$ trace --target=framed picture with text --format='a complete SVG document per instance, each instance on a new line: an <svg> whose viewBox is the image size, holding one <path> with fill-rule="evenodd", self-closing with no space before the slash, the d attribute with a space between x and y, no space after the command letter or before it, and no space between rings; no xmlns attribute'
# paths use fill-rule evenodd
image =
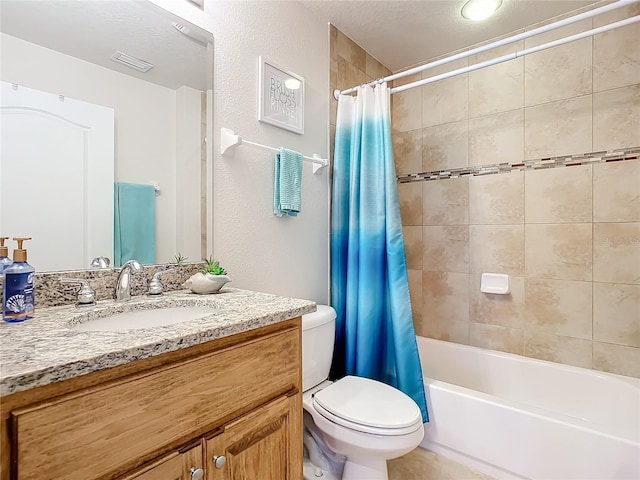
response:
<svg viewBox="0 0 640 480"><path fill-rule="evenodd" d="M299 134L304 134L304 78L285 70L260 56L259 60L258 111L258 120Z"/></svg>

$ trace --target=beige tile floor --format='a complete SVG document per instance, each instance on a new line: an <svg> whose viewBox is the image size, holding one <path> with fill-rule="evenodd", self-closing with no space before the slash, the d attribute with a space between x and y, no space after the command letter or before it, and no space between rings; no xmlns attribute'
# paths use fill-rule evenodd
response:
<svg viewBox="0 0 640 480"><path fill-rule="evenodd" d="M428 450L417 448L417 449L402 457L388 462L389 476L389 480L496 480L489 476L472 470L467 467Z"/></svg>

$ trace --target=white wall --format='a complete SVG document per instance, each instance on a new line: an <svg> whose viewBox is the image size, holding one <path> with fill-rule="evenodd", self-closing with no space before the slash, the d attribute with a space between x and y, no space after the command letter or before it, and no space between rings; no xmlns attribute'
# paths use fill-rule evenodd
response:
<svg viewBox="0 0 640 480"><path fill-rule="evenodd" d="M202 258L201 245L201 168L202 160L201 156L202 106L202 92L184 85L177 90L176 149L176 229L176 251L191 261L196 261Z"/></svg>
<svg viewBox="0 0 640 480"><path fill-rule="evenodd" d="M115 180L137 183L157 182L161 188L161 195L156 198L157 249L157 261L170 261L176 255L176 160L176 91L131 77L25 41L1 33L2 57L1 80L113 108L115 112Z"/></svg>
<svg viewBox="0 0 640 480"><path fill-rule="evenodd" d="M272 214L273 162L271 154L246 147L238 147L232 157L222 157L219 152L219 133L221 127L231 128L248 140L275 146L285 146L309 155L316 153L326 157L328 153L328 112L329 42L328 26L296 2L284 1L235 2L206 0L204 13L187 3L173 0L150 0L158 5L213 33L215 38L214 55L213 202L214 256L227 268L233 281L231 286L311 299L325 304L328 299L328 171L314 177L310 164L305 163L303 177L302 213L296 218L277 218ZM305 78L305 134L298 135L257 121L257 75L259 54Z"/></svg>

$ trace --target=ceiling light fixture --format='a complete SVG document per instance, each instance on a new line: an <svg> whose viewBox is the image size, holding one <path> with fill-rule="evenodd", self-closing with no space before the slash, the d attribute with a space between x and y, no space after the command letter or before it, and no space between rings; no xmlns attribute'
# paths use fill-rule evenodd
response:
<svg viewBox="0 0 640 480"><path fill-rule="evenodd" d="M461 13L463 17L473 21L481 21L487 19L495 13L502 4L502 0L469 0L462 8Z"/></svg>

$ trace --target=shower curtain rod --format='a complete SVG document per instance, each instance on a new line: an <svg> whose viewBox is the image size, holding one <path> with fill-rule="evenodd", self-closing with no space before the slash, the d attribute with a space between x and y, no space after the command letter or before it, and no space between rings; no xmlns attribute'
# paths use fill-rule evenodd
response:
<svg viewBox="0 0 640 480"><path fill-rule="evenodd" d="M440 80L483 68L489 66L505 62L510 60L528 55L543 50L591 36L640 21L640 15L635 16L587 31L534 47L509 54L465 67L421 80L398 87L390 89L391 94L398 93L416 87L428 84Z"/></svg>
<svg viewBox="0 0 640 480"><path fill-rule="evenodd" d="M448 63L480 53L527 38L604 13L609 11L627 6L636 3L640 0L619 0L613 3L546 25L503 39L462 52L416 67L369 82L363 85L371 85L390 81L417 73ZM349 94L357 91L360 85L342 91L338 90L334 90L334 98L337 100L340 94ZM391 90L392 94L418 85L413 83ZM458 69L456 74L465 73ZM437 76L438 80L446 77ZM577 40L577 37L567 41ZM560 45L562 43L558 43L550 46ZM592 32L599 29L595 29L590 32ZM518 56L522 56L521 52Z"/></svg>

